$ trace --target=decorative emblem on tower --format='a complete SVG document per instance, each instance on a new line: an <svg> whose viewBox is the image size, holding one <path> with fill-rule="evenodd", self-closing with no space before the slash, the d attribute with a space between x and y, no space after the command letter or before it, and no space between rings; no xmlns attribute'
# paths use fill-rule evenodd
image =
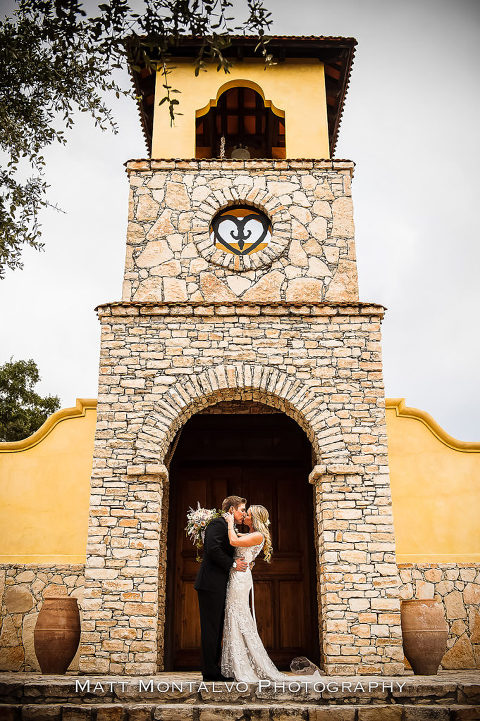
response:
<svg viewBox="0 0 480 721"><path fill-rule="evenodd" d="M216 248L237 256L249 255L267 247L271 240L272 234L271 222L265 214L251 206L234 206L226 209L217 214L211 224L211 232L210 236Z"/></svg>

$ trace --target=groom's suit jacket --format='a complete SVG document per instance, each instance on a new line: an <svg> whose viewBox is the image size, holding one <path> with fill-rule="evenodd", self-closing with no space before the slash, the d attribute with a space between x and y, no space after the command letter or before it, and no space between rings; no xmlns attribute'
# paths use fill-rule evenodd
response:
<svg viewBox="0 0 480 721"><path fill-rule="evenodd" d="M198 572L194 586L196 590L200 590L216 592L221 592L226 591L229 573L233 563L234 547L230 545L228 538L228 528L226 520L222 517L210 521L205 532L203 557L201 566Z"/></svg>

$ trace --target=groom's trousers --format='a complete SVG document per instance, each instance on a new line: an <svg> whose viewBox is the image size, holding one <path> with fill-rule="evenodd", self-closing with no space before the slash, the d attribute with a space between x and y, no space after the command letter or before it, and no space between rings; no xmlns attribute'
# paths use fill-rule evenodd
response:
<svg viewBox="0 0 480 721"><path fill-rule="evenodd" d="M220 668L222 635L223 631L226 594L226 587L220 591L209 591L197 589L199 604L201 631L202 661L202 672L204 676L215 678L221 674Z"/></svg>

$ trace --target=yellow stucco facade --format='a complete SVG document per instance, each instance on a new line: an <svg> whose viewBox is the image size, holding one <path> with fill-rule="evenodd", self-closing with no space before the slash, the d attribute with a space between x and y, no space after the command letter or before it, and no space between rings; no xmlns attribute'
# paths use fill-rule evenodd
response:
<svg viewBox="0 0 480 721"><path fill-rule="evenodd" d="M61 410L52 415L34 435L22 441L0 444L0 563L84 563L86 558L86 550L90 484L96 416L96 400L77 399L76 407ZM386 412L391 485L398 563L480 562L480 443L465 443L452 438L425 412L406 407L403 399L386 399Z"/></svg>
<svg viewBox="0 0 480 721"><path fill-rule="evenodd" d="M177 158L186 159L195 157L195 119L218 100L219 96L229 87L242 85L255 88L262 95L266 104L285 116L286 158L307 158L326 159L330 158L327 116L324 64L317 60L290 60L284 63L267 67L260 60L238 63L226 74L217 72L215 64L208 65L208 70L195 77L193 63L177 60L168 81L171 86L180 91L175 97L179 99L178 114L172 128L166 103L159 105L165 93L163 86L165 80L161 72L157 73L155 88L155 107L153 125L152 158Z"/></svg>
<svg viewBox="0 0 480 721"><path fill-rule="evenodd" d="M90 485L96 417L96 399L78 399L75 407L60 410L50 416L38 431L27 439L16 442L0 444L0 563L47 563L72 564L85 562L88 525Z"/></svg>
<svg viewBox="0 0 480 721"><path fill-rule="evenodd" d="M405 406L404 399L386 399L386 415L392 500L398 562L430 563L480 561L480 444L458 441L445 432L427 412Z"/></svg>

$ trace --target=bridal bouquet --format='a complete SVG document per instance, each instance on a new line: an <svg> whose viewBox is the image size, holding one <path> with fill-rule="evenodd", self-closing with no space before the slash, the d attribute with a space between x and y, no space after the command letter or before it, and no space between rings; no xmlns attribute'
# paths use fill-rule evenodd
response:
<svg viewBox="0 0 480 721"><path fill-rule="evenodd" d="M187 535L190 539L197 549L197 561L201 560L198 551L203 547L205 531L208 525L212 520L221 516L222 512L215 509L211 509L201 508L198 501L196 510L190 507L187 513L187 525L185 529Z"/></svg>

